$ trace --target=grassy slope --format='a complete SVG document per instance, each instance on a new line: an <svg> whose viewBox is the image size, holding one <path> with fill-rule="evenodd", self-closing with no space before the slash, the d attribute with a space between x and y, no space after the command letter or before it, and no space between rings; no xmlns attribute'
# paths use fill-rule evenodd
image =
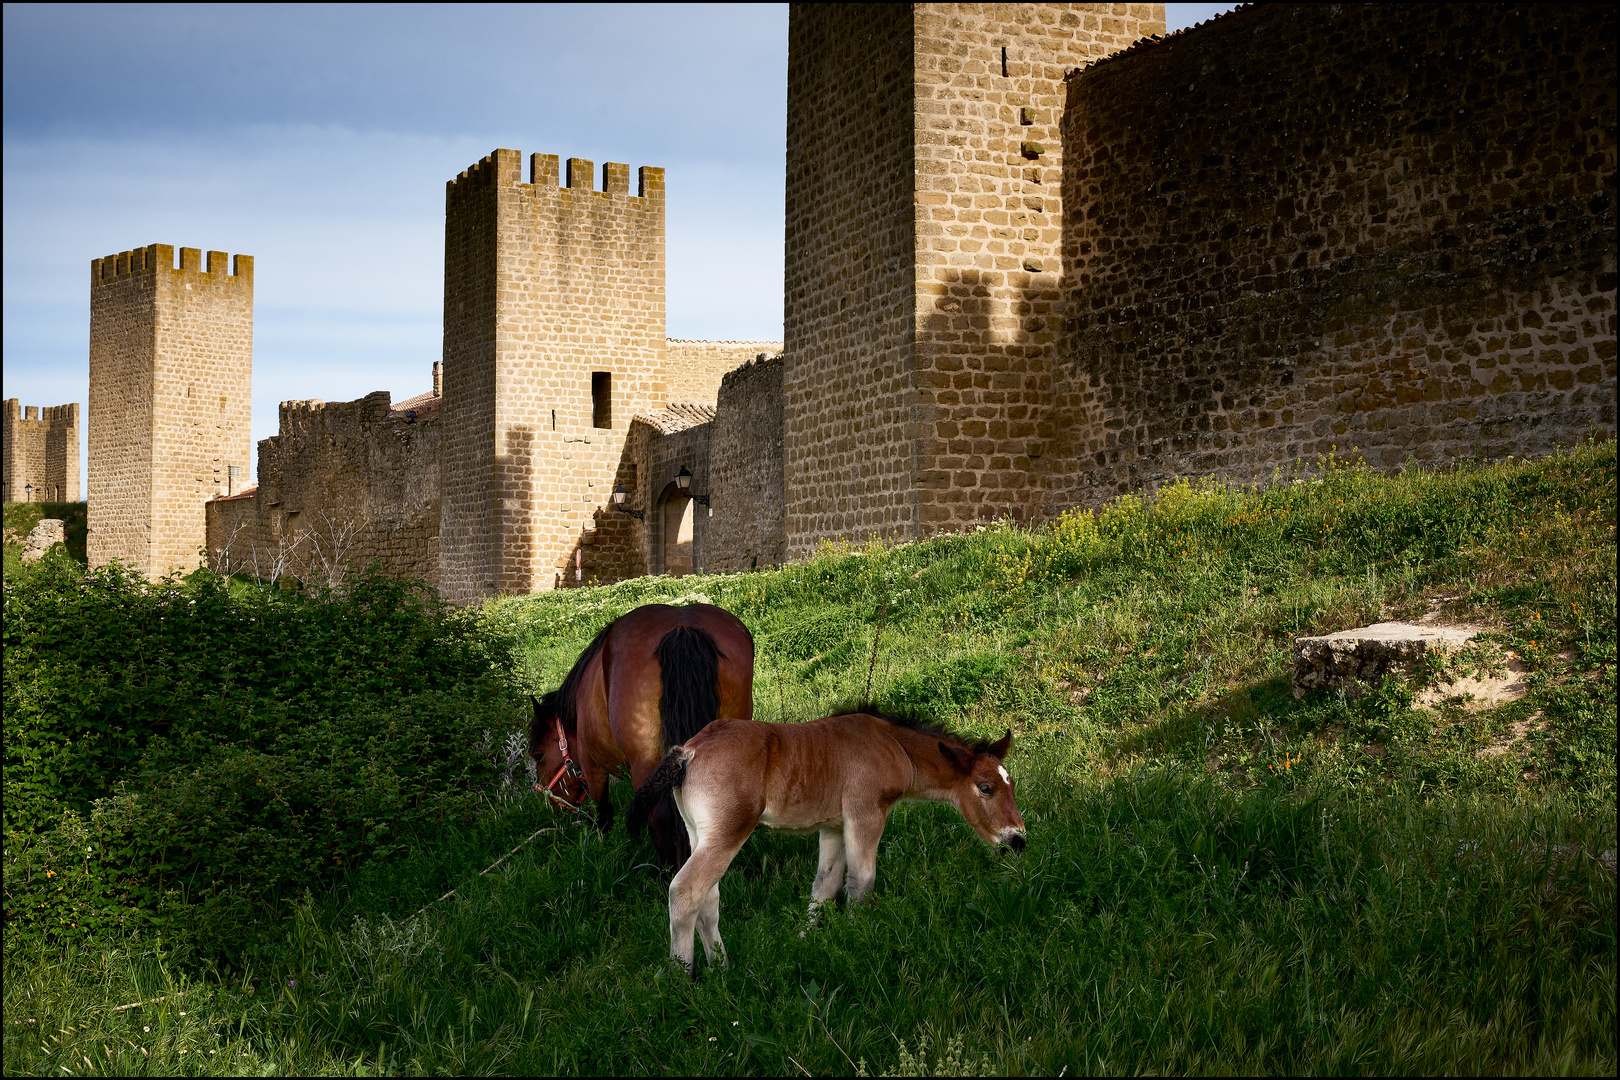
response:
<svg viewBox="0 0 1620 1080"><path fill-rule="evenodd" d="M519 681L550 686L603 621L645 601L703 596L739 612L758 636L757 716L794 721L865 694L933 710L968 732L1019 731L1012 762L1032 841L1022 857L995 857L945 807L901 806L886 835L870 906L799 939L815 842L758 833L725 879L722 924L735 966L690 982L667 972L664 886L620 828L605 839L524 799L490 815L456 845L457 859L373 867L297 912L284 949L245 959L243 971L202 976L149 943L114 952L6 958L6 1017L6 1051L6 1071L124 1070L792 1072L895 1068L927 1039L929 1065L958 1038L957 1064L997 1071L1615 1071L1615 935L1612 854L1615 832L1615 455L1609 443L1555 459L1385 480L1346 470L1253 494L1184 487L1145 507L1129 500L1036 535L1000 528L887 550L828 551L809 563L740 577L648 580L490 605L484 617L520 637ZM1446 619L1491 627L1485 646L1453 666L1488 665L1513 650L1534 668L1526 699L1491 711L1408 709L1411 688L1392 681L1354 701L1322 693L1295 704L1287 689L1291 637L1438 609ZM550 828L486 878L475 873L538 828ZM1518 724L1530 733L1499 757L1478 754ZM179 990L183 997L115 1014L105 1006ZM410 914L454 884L458 896Z"/></svg>

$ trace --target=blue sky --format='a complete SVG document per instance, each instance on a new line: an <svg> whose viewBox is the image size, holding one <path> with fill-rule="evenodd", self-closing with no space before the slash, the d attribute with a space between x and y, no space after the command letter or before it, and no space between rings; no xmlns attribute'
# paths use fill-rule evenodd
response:
<svg viewBox="0 0 1620 1080"><path fill-rule="evenodd" d="M591 6L11 5L4 6L3 395L33 406L87 401L88 267L92 258L153 242L255 255L254 440L274 434L278 401L291 398L351 399L380 388L402 398L426 389L441 346L443 184L496 146L668 168L668 334L688 338L780 338L787 14L785 5ZM1169 28L1190 25L1234 5L1168 4Z"/></svg>

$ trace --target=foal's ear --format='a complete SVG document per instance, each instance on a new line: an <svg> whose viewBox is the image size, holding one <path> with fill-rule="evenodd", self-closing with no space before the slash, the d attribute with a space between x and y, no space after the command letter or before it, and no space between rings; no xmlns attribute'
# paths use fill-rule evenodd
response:
<svg viewBox="0 0 1620 1080"><path fill-rule="evenodd" d="M952 747L941 741L937 744L944 758L960 772L965 774L971 771L973 758L972 754Z"/></svg>
<svg viewBox="0 0 1620 1080"><path fill-rule="evenodd" d="M990 746L987 751L992 756L999 760L1004 760L1010 751L1013 735L1010 727L1000 740Z"/></svg>
<svg viewBox="0 0 1620 1080"><path fill-rule="evenodd" d="M530 693L530 697L532 705L533 715L538 719L540 712L540 702L538 697Z"/></svg>

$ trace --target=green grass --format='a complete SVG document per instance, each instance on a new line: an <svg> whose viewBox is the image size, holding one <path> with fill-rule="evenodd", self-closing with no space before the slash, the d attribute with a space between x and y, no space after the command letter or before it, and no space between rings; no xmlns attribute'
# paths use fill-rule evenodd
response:
<svg viewBox="0 0 1620 1080"><path fill-rule="evenodd" d="M758 832L724 879L721 921L734 966L688 979L668 967L665 892L646 846L552 814L531 797L504 803L428 850L369 864L287 912L283 939L221 966L202 962L183 940L6 949L6 1072L552 1072L763 1073L886 1072L1551 1072L1615 1072L1615 453L1611 442L1552 458L1385 478L1330 463L1318 482L1280 482L1253 493L1190 485L1031 533L1005 526L893 548L827 549L807 563L742 576L654 579L490 604L481 614L492 633L512 636L517 687L552 686L600 624L642 602L703 597L736 611L757 634L756 716L794 722L866 695L931 710L971 734L1018 732L1011 762L1030 835L1024 854L997 857L943 806L903 805L885 833L873 899L801 938L815 841ZM1422 672L1356 693L1318 692L1297 703L1288 691L1292 636L1429 613L1489 629L1451 668L1490 667L1513 651L1531 667L1527 697L1494 709L1411 707ZM477 872L546 828L486 877Z"/></svg>

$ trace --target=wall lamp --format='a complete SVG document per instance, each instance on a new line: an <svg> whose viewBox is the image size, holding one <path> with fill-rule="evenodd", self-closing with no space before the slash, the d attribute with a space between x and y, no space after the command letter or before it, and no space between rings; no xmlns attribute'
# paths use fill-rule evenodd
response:
<svg viewBox="0 0 1620 1080"><path fill-rule="evenodd" d="M693 475L684 464L675 478L677 486L682 493L690 494ZM707 493L702 495L690 495L694 501L706 507L710 506L710 497Z"/></svg>
<svg viewBox="0 0 1620 1080"><path fill-rule="evenodd" d="M615 487L611 495L612 507L614 511L629 515L638 520L644 520L644 511L627 507L623 505L627 501L628 493L624 486L620 485Z"/></svg>

